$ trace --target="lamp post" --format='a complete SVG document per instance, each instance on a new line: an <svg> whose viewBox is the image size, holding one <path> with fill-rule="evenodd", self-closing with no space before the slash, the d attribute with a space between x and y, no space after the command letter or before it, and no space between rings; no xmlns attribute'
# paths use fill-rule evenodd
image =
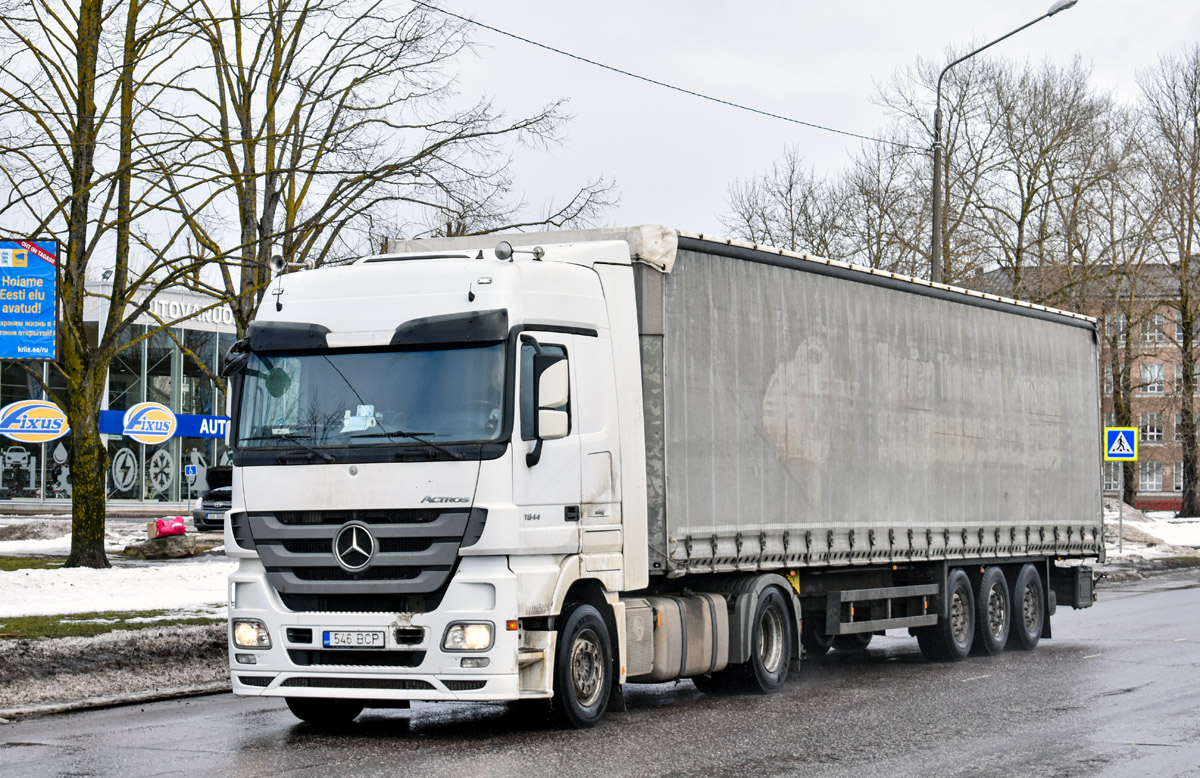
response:
<svg viewBox="0 0 1200 778"><path fill-rule="evenodd" d="M940 104L941 88L944 77L951 68L971 57L1047 18L1076 5L1078 0L1055 0L1047 12L1025 24L949 63L940 73L937 81L934 123L934 131L932 193L932 208L933 216L930 279L936 283L942 282L942 219L941 196L941 172L943 151L941 133L942 118Z"/></svg>

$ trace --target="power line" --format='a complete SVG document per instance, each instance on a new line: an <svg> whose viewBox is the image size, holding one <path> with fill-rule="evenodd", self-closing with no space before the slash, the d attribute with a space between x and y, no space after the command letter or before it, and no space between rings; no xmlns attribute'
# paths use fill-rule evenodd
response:
<svg viewBox="0 0 1200 778"><path fill-rule="evenodd" d="M895 141L859 134L793 118L747 106L677 86L602 63L509 32L419 0L411 0L416 5L440 13L521 42L612 72L684 94L744 111L810 128L877 143L887 144L898 147L925 152L923 148Z"/></svg>

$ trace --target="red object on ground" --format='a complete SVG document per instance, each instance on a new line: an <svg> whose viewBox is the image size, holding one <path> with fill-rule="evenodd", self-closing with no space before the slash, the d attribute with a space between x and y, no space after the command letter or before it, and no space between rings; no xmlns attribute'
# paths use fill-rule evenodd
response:
<svg viewBox="0 0 1200 778"><path fill-rule="evenodd" d="M186 534L186 527L183 517L167 518L159 519L152 523L150 527L152 531L148 533L151 538L174 535L181 535Z"/></svg>

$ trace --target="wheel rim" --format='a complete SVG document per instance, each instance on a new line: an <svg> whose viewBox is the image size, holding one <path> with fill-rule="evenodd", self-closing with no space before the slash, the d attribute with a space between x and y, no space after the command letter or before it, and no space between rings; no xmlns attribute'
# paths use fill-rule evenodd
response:
<svg viewBox="0 0 1200 778"><path fill-rule="evenodd" d="M1007 609L1004 597L1003 587L998 583L994 583L989 590L988 607L988 618L990 630L994 638L1000 638L1003 634L1007 619Z"/></svg>
<svg viewBox="0 0 1200 778"><path fill-rule="evenodd" d="M572 647L571 664L571 676L575 699L585 708L595 704L601 695L604 684L604 669L603 654L598 637L592 629L585 629L578 634Z"/></svg>
<svg viewBox="0 0 1200 778"><path fill-rule="evenodd" d="M1034 634L1038 627L1039 609L1040 603L1039 603L1036 589L1032 583L1027 583L1023 590L1022 601L1022 610L1025 629L1028 634Z"/></svg>
<svg viewBox="0 0 1200 778"><path fill-rule="evenodd" d="M784 624L783 618L778 608L772 605L764 608L760 617L760 623L758 647L758 654L763 667L767 672L774 673L778 671L783 664Z"/></svg>
<svg viewBox="0 0 1200 778"><path fill-rule="evenodd" d="M952 632L955 641L960 644L966 643L970 628L968 614L968 605L961 588L955 588L952 599L950 616Z"/></svg>

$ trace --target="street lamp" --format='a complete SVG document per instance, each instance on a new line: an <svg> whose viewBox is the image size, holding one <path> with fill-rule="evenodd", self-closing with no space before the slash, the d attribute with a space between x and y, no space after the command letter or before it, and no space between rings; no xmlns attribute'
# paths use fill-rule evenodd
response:
<svg viewBox="0 0 1200 778"><path fill-rule="evenodd" d="M934 153L932 190L933 212L931 260L931 281L937 283L942 281L942 219L941 196L941 173L942 153L941 125L942 119L940 101L942 82L947 72L956 65L973 56L1043 20L1074 6L1078 0L1055 0L1047 12L1029 22L949 63L941 72L937 81L934 123Z"/></svg>

